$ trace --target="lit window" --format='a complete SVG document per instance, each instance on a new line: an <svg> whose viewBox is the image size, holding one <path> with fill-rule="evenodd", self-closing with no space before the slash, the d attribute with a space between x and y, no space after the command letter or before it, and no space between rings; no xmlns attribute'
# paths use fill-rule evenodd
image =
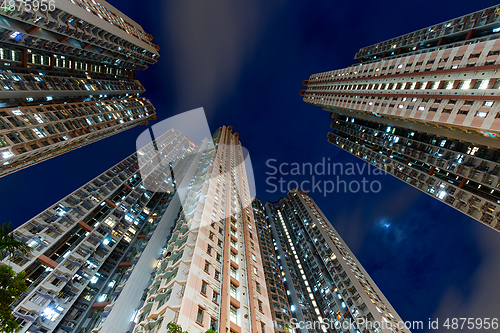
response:
<svg viewBox="0 0 500 333"><path fill-rule="evenodd" d="M478 89L487 89L489 83L489 79L485 80L480 80L480 83Z"/></svg>
<svg viewBox="0 0 500 333"><path fill-rule="evenodd" d="M470 79L468 80L461 81L460 85L460 89L464 90L469 89L471 81Z"/></svg>

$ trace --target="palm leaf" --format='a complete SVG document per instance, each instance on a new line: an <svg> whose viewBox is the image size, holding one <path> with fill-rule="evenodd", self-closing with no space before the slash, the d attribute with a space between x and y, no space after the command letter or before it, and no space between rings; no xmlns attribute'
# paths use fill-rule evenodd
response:
<svg viewBox="0 0 500 333"><path fill-rule="evenodd" d="M31 252L33 249L23 242L19 240L12 234L12 230L10 226L10 221L1 225L0 226L0 260L2 260L10 254L12 256L11 260L12 259L18 256L18 253L21 253L25 255Z"/></svg>

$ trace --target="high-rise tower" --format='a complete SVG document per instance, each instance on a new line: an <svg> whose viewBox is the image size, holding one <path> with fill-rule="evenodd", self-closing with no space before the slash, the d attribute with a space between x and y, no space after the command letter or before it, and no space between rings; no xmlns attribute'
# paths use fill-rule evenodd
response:
<svg viewBox="0 0 500 333"><path fill-rule="evenodd" d="M266 211L262 204L258 199L254 199L252 204L259 241L259 245L263 262L270 307L274 324L274 332L279 333L291 332L292 328L291 321L292 317L285 287L282 281L284 274L281 270L280 259L276 252L275 247L276 240L273 237L269 218L266 218Z"/></svg>
<svg viewBox="0 0 500 333"><path fill-rule="evenodd" d="M105 1L69 0L56 1L51 0L44 2L14 2L4 1L0 10L0 76L2 83L0 90L0 177L141 124L147 124L149 119L155 119L155 109L147 99L140 97L145 89L135 77L135 70L145 70L149 64L157 63L159 47L151 43L152 38L136 23Z"/></svg>
<svg viewBox="0 0 500 333"><path fill-rule="evenodd" d="M283 198L275 203L266 203L266 214L271 223L277 256L280 260L280 265L293 317L292 322L294 328L300 333L313 332L372 332L379 333L410 332L394 309L361 265L352 252L313 200L304 192L299 189L288 192L288 198Z"/></svg>
<svg viewBox="0 0 500 333"><path fill-rule="evenodd" d="M327 135L329 142L381 168L402 180L496 230L500 229L500 151L500 75L497 71L500 67L500 6L495 6L360 49L355 58L361 63L346 68L312 75L305 83L307 90L301 92L305 102L319 106L331 114L333 131Z"/></svg>
<svg viewBox="0 0 500 333"><path fill-rule="evenodd" d="M243 152L237 133L232 134L232 127L222 127L198 147L178 132L171 130L45 211L15 230L14 235L35 249L33 254L4 261L18 271L25 269L30 290L12 306L23 332L161 332L169 322L175 322L191 333L205 332L210 328L234 333L245 332L269 333L274 331L258 237L253 211Z"/></svg>
<svg viewBox="0 0 500 333"><path fill-rule="evenodd" d="M261 333L274 332L267 293L265 275L259 249L259 244L242 149L237 133L231 133L232 127L221 127L213 134L213 141L203 143L192 165L192 176L188 177L186 199L175 218L171 218L172 232L157 263L157 268L152 276L151 286L144 293L145 304L140 307L135 318L136 325L133 332L138 333L153 329L159 330L172 320L189 332L204 332L211 327L217 332L256 332ZM124 319L119 311L108 325L109 317L102 328L107 332Z"/></svg>
<svg viewBox="0 0 500 333"><path fill-rule="evenodd" d="M159 225L159 219L172 200L176 188L171 175L173 169L179 178L185 174L196 147L178 132L171 130L157 139L154 146L152 142L100 175L14 230L13 235L33 249L32 254L19 254L15 259L8 257L2 262L12 266L15 271L27 271L26 279L29 289L12 307L23 332L70 332L77 328L84 332L95 319L95 309L120 294L121 284L130 275L127 270L141 254L148 242L152 242L150 235ZM137 156L145 156L154 160L159 155L167 155L174 168L159 164L145 172L139 165ZM152 192L144 184L161 182L162 186Z"/></svg>

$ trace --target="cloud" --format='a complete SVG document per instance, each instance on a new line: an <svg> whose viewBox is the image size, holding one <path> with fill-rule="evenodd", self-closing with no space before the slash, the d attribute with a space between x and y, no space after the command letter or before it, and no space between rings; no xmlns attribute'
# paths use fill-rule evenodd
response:
<svg viewBox="0 0 500 333"><path fill-rule="evenodd" d="M215 108L225 96L230 94L243 70L245 62L254 51L259 37L264 30L269 13L261 2L244 2L225 0L208 1L190 0L182 1L170 1L165 3L165 36L171 54L164 55L171 63L175 76L175 87L178 100L177 107L204 107L208 115L215 112Z"/></svg>
<svg viewBox="0 0 500 333"><path fill-rule="evenodd" d="M471 275L468 282L462 283L454 283L453 286L447 289L441 302L433 317L439 318L440 326L448 318L498 318L498 299L500 299L500 289L498 288L497 279L500 273L500 258L497 253L500 253L500 237L499 233L485 226L480 225L472 230L474 230L473 236L479 247L481 259L479 267L475 271L471 271ZM450 260L460 261L461 257L450 258ZM486 330L473 329L474 332Z"/></svg>

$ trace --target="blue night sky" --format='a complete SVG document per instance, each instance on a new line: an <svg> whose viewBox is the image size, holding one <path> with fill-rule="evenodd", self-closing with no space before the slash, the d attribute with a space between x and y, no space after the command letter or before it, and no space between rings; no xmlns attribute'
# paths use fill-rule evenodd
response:
<svg viewBox="0 0 500 333"><path fill-rule="evenodd" d="M350 1L210 1L110 0L111 4L140 24L161 48L159 63L137 75L148 91L144 94L156 107L159 121L179 113L200 107L204 108L212 131L223 125L232 125L252 157L258 199L275 201L286 193L269 193L274 187L265 182L278 183L267 174L274 170L265 165L270 158L275 166L284 163L317 163L329 158L331 163L365 163L326 142L330 121L327 113L302 101L299 91L304 88L300 83L312 74L345 67L354 63L353 56L359 48L493 5L494 1ZM339 175L345 182L360 181L364 176L370 182L379 181L382 187L379 193L333 193L309 192L402 318L411 321L421 320L427 328L428 318L440 318L440 332L445 319L455 317L478 318L496 318L500 302L500 292L495 282L500 266L500 234L488 228L389 175L373 175L373 169L365 168L363 175ZM135 140L146 127L142 126L60 156L0 179L2 220L18 226L135 151ZM312 175L301 176L281 175L286 182L311 180ZM316 175L316 181L336 180L335 176ZM436 332L426 329L413 332Z"/></svg>

